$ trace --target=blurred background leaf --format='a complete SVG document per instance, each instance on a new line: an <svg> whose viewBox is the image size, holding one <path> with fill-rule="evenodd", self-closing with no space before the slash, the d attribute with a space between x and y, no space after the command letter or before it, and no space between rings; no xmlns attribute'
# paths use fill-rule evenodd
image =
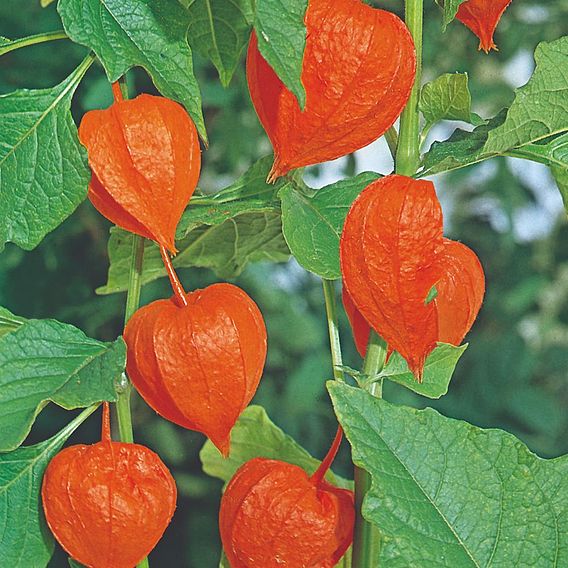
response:
<svg viewBox="0 0 568 568"><path fill-rule="evenodd" d="M543 458L568 453L568 225L554 180L545 167L508 157L435 177L445 215L446 235L472 247L482 259L487 278L487 295L481 315L466 339L470 346L459 361L448 395L433 402L391 382L384 387L387 400L417 407L433 406L447 416L467 420L480 427L500 427L517 435ZM254 402L263 405L274 422L320 460L333 438L336 426L324 383L332 376L320 280L292 261L285 264L251 263L234 282L243 287L261 307L267 321L269 345L266 373ZM109 224L86 202L76 213L44 240L36 250L26 253L9 244L0 256L0 303L17 316L57 319L80 327L88 336L109 342L121 333L125 294L97 296L93 290L105 283L108 269L107 246ZM525 83L533 72L533 52L539 41L551 41L566 33L568 0L512 2L495 35L500 50L488 56L477 51L478 39L456 20L441 33L442 12L434 2L426 2L425 83L445 73L468 72L473 111L487 119L512 102L514 89ZM138 398L133 399L136 439L161 454L177 479L180 495L174 521L150 558L153 565L186 568L217 568L220 559L217 514L222 481L203 475L198 455L205 438L163 421ZM194 52L195 70L201 88L210 146L204 153L200 188L208 194L228 186L271 148L256 118L246 87L243 56L227 89L222 88L216 67ZM46 88L62 80L78 65L87 50L65 40L15 51L0 58L0 94L20 88ZM0 35L14 38L62 28L54 3L44 10L37 1L5 0L0 5ZM363 171L389 172L393 164L383 140L352 156L306 170L309 185L321 187ZM71 108L77 122L86 110L110 105L111 91L100 66L93 65L78 89ZM67 422L71 414L51 405L42 412L26 443L44 441ZM202 267L179 270L186 288L201 287L218 280L214 273ZM361 365L345 317L340 315L345 364L356 369ZM171 294L167 280L158 279L143 288L143 303ZM90 419L70 441L94 442L99 434L98 420ZM467 128L466 124L446 122L431 129L427 143L447 139L455 127ZM136 92L157 92L143 71L137 70L129 78ZM334 471L350 478L349 453L345 443ZM403 14L400 0L376 0L374 5ZM66 555L59 549L50 564L54 568L68 567Z"/></svg>

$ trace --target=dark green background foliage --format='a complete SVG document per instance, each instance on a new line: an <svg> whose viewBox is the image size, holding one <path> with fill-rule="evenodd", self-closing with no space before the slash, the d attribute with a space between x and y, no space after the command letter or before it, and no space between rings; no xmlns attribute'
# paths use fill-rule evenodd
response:
<svg viewBox="0 0 568 568"><path fill-rule="evenodd" d="M447 396L433 402L391 383L386 385L385 399L419 407L432 406L448 416L463 419L481 427L498 427L512 432L543 458L568 453L568 248L568 228L564 214L550 220L551 230L531 242L517 238L523 223L532 223L532 217L521 213L544 206L539 190L552 181L545 169L539 170L532 185L519 163L502 159L440 177L439 189L446 212L447 235L471 246L482 259L487 278L487 296L479 318L467 339L470 345L459 363ZM336 428L324 383L331 375L321 282L293 262L283 264L251 263L236 281L259 303L267 321L269 340L267 370L255 401L264 406L272 419L318 458L324 454ZM108 223L86 202L70 218L46 238L37 249L28 253L9 243L0 258L0 303L21 317L52 318L78 326L90 337L111 342L121 333L125 294L98 296L93 291L106 283ZM566 32L567 0L543 2L517 0L508 11L496 35L500 51L489 56L477 52L477 39L458 23L451 24L445 34L441 33L441 12L432 1L426 4L425 81L452 71L468 72L474 112L489 118L512 101L513 91L507 80L532 53L538 42L554 40ZM203 475L198 457L204 438L159 419L141 400L134 399L135 438L158 452L175 474L180 496L174 521L151 557L153 566L217 567L219 547L216 519L221 482ZM216 69L196 52L195 71L201 86L210 148L204 154L200 187L209 193L227 185L270 149L248 97L242 57L228 89L222 88ZM45 88L60 82L75 68L87 51L64 40L15 52L0 58L0 94L19 88ZM0 35L13 38L61 28L54 4L43 11L36 0L4 0L0 5ZM91 67L75 96L72 109L77 122L86 110L110 104L110 89L100 66ZM69 421L69 413L51 404L39 417L26 443L44 441ZM211 271L192 268L179 271L187 288L201 287L217 280ZM170 294L167 281L160 278L143 288L143 303ZM360 364L342 313L342 333L346 364L356 368ZM99 421L92 417L70 440L93 441L98 437ZM130 77L137 92L154 92L152 82L138 69ZM345 446L335 469L350 477ZM390 0L374 4L399 12L402 2ZM67 566L66 556L58 550L50 566ZM344 175L352 175L355 159L347 160Z"/></svg>

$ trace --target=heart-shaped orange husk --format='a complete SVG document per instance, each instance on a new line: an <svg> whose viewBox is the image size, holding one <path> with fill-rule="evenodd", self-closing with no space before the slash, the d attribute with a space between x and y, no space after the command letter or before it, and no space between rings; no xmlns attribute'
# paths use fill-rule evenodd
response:
<svg viewBox="0 0 568 568"><path fill-rule="evenodd" d="M261 377L266 357L266 331L262 315L254 301L241 289L231 284L221 283L186 294L187 306L180 306L176 299L158 300L138 310L126 325L124 336L127 346L127 372L135 387L149 405L163 417L184 427L205 433L224 455L228 455L231 429L254 395Z"/></svg>
<svg viewBox="0 0 568 568"><path fill-rule="evenodd" d="M459 345L471 327L481 307L485 288L483 269L474 252L462 244L442 237L443 222L441 209L432 183L396 175L391 175L370 184L357 198L347 216L340 244L341 264L345 288L344 303L361 353L362 338L366 333L369 325L388 343L389 349L398 351L407 361L412 371L420 381L426 358L438 342ZM427 302L427 297L434 285L438 294L435 300Z"/></svg>
<svg viewBox="0 0 568 568"><path fill-rule="evenodd" d="M340 243L340 257L344 283L357 308L365 319L388 344L390 348L399 352L407 361L412 372L420 379L425 360L434 347L438 338L438 323L435 303L425 301L430 291L442 274L439 259L443 247L442 224L442 212L432 183L392 174L369 185L354 202L347 216Z"/></svg>
<svg viewBox="0 0 568 568"><path fill-rule="evenodd" d="M197 131L192 121L181 105L166 98L143 94L131 100L120 100L119 89L114 88L117 99L108 109L87 112L83 118L79 130L79 138L87 148L92 177L89 189L89 198L100 213L122 228L158 242L173 253L175 252L175 233L178 222L194 191L199 177L201 158Z"/></svg>
<svg viewBox="0 0 568 568"><path fill-rule="evenodd" d="M461 4L457 13L456 17L470 29L480 39L479 50L483 49L487 53L492 49L497 49L493 39L494 33L502 15L512 0L468 0Z"/></svg>
<svg viewBox="0 0 568 568"><path fill-rule="evenodd" d="M309 0L306 16L307 39L301 79L306 91L306 105L303 113L294 95L283 84L259 52L255 34L251 37L247 61L247 76L251 97L259 118L273 145L276 159L270 177L275 178L295 168L334 159L352 152L367 145L382 135L391 126L402 111L409 97L415 77L416 61L413 40L406 26L395 14L370 7L359 0Z"/></svg>
<svg viewBox="0 0 568 568"><path fill-rule="evenodd" d="M174 480L167 468L155 453L142 445L111 442L108 429L102 441L93 445L79 445L71 446L58 453L49 464L44 475L42 490L43 507L48 525L59 542L72 558L91 568L131 568L139 562L154 548L171 520L176 504L176 488Z"/></svg>
<svg viewBox="0 0 568 568"><path fill-rule="evenodd" d="M324 481L310 479L304 470L295 465L275 460L256 458L242 465L229 483L222 497L219 520L221 537L226 555L232 568L276 568L283 566L290 568L331 568L337 564L352 542L354 518L353 493L333 486Z"/></svg>

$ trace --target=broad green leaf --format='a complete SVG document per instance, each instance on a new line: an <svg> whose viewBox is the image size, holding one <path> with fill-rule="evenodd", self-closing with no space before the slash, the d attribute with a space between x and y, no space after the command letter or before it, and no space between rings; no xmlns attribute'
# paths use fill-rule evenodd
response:
<svg viewBox="0 0 568 568"><path fill-rule="evenodd" d="M94 59L88 56L70 76L57 86L50 89L34 90L19 90L0 97L0 251L6 242L12 242L24 249L31 250L40 243L44 236L63 222L86 197L90 173L87 163L86 152L79 142L76 128L70 112L71 99L78 84Z"/></svg>
<svg viewBox="0 0 568 568"><path fill-rule="evenodd" d="M41 6L44 8L48 6L56 0L40 0Z"/></svg>
<svg viewBox="0 0 568 568"><path fill-rule="evenodd" d="M525 87L518 90L514 101L509 110L504 110L485 125L480 126L472 132L456 130L448 141L434 143L424 159L420 177L456 169L498 156L522 157L549 165L564 168L567 164L566 152L552 144L556 138L568 132L568 36L553 42L540 44L534 54L537 64L535 72Z"/></svg>
<svg viewBox="0 0 568 568"><path fill-rule="evenodd" d="M3 36L0 36L0 46L6 45L12 43L12 40L9 39Z"/></svg>
<svg viewBox="0 0 568 568"><path fill-rule="evenodd" d="M528 84L519 89L503 123L489 133L484 149L485 153L502 153L514 148L519 148L551 136L568 132L568 35L552 42L539 44L535 52L536 69Z"/></svg>
<svg viewBox="0 0 568 568"><path fill-rule="evenodd" d="M490 130L503 123L507 112L504 110L486 124L475 128L471 133L457 128L448 140L434 143L423 159L423 168L420 172L421 177L429 176L438 173L450 171L468 166L499 155L494 153L488 153L483 150Z"/></svg>
<svg viewBox="0 0 568 568"><path fill-rule="evenodd" d="M306 32L304 19L308 4L308 0L256 0L256 9L254 27L258 41L259 51L285 85L297 98L300 106L303 110L306 100L305 89L301 81L303 58L306 42Z"/></svg>
<svg viewBox="0 0 568 568"><path fill-rule="evenodd" d="M427 129L436 123L442 120L458 120L469 122L472 120L471 113L471 97L468 85L468 77L467 73L448 73L442 75L433 81L428 83L423 86L421 91L419 105L426 122L425 129Z"/></svg>
<svg viewBox="0 0 568 568"><path fill-rule="evenodd" d="M289 251L282 235L280 208L276 193L290 181L283 179L274 185L267 184L266 179L272 161L269 156L258 162L233 184L210 197L197 196L192 199L178 226L177 245L179 252L173 260L174 267L204 267L212 269L220 278L231 278L239 275L249 262L265 260L284 263L289 257ZM132 236L121 229L112 228L109 243L110 266L107 284L96 291L100 294L108 294L126 290L129 272ZM145 245L143 284L164 276L165 272L158 247L148 240Z"/></svg>
<svg viewBox="0 0 568 568"><path fill-rule="evenodd" d="M121 338L112 343L103 343L89 338L75 327L52 320L28 320L16 330L3 336L0 340L0 437L0 451L9 451L19 446L28 434L37 415L50 401L67 409L84 407L103 400L116 401L115 382L121 375L125 367L126 349Z"/></svg>
<svg viewBox="0 0 568 568"><path fill-rule="evenodd" d="M14 451L0 454L0 526L2 526L2 537L0 541L0 556L4 568L39 568L47 566L54 550L54 540L46 524L42 509L40 493L43 474L49 462L59 451L67 439L74 431L97 407L91 407L82 413L52 438L34 446L22 447Z"/></svg>
<svg viewBox="0 0 568 568"><path fill-rule="evenodd" d="M324 278L337 279L341 277L339 261L339 241L346 216L354 200L370 183L378 178L377 174L367 172L350 179L341 181L318 190L313 195L309 195L302 189L290 183L282 188L279 194L282 202L282 221L284 237L293 255L304 268Z"/></svg>
<svg viewBox="0 0 568 568"><path fill-rule="evenodd" d="M185 0L190 18L188 37L191 46L205 57L209 58L218 70L221 82L225 87L229 84L240 58L241 54L249 39L254 17L254 8L251 0Z"/></svg>
<svg viewBox="0 0 568 568"><path fill-rule="evenodd" d="M233 428L231 434L231 453L225 460L212 443L208 440L200 451L200 455L203 471L210 476L218 478L226 483L231 479L239 467L248 461L256 457L262 457L281 460L299 466L310 474L314 473L321 462L314 458L294 440L271 421L263 407L250 405L242 414ZM351 487L352 483L330 472L326 477L331 482L341 487ZM332 437L330 433L330 444Z"/></svg>
<svg viewBox="0 0 568 568"><path fill-rule="evenodd" d="M183 104L193 119L202 138L207 140L201 106L201 94L193 72L192 53L186 38L190 19L188 12L175 0L59 0L58 8L65 30L73 41L85 45L94 51L102 63L111 82L116 81L130 69L135 66L143 67L150 75L156 87L162 94Z"/></svg>
<svg viewBox="0 0 568 568"><path fill-rule="evenodd" d="M437 4L441 6L443 10L443 29L445 30L448 24L452 22L455 18L461 4L467 0L436 0Z"/></svg>
<svg viewBox="0 0 568 568"><path fill-rule="evenodd" d="M428 357L424 367L423 383L418 383L409 369L405 359L395 351L379 376L385 378L402 385L417 393L430 398L436 399L441 397L447 393L449 384L458 361L467 348L467 344L458 347L448 344L440 343Z"/></svg>
<svg viewBox="0 0 568 568"><path fill-rule="evenodd" d="M6 309L0 306L0 338L9 333L18 329L25 321L23 318L16 316L10 312Z"/></svg>
<svg viewBox="0 0 568 568"><path fill-rule="evenodd" d="M381 567L431 566L453 568L500 566L547 567L568 566L568 460L566 456L553 460L543 460L534 455L514 436L498 430L483 430L464 422L446 418L431 409L421 410L396 406L372 396L365 391L337 383L328 383L336 413L352 446L354 463L372 474L372 486L363 503L363 515L378 527L383 535L379 563Z"/></svg>

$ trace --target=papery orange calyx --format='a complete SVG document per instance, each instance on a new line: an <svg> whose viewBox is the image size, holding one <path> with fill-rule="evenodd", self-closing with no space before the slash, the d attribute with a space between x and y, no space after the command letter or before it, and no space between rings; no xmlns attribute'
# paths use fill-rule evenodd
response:
<svg viewBox="0 0 568 568"><path fill-rule="evenodd" d="M198 135L193 122L181 105L169 99L143 94L131 100L123 100L117 84L113 89L116 101L107 109L90 111L85 114L79 128L79 138L87 149L92 176L89 188L89 198L97 210L111 221L126 230L153 240L166 247L170 252L175 252L175 233L178 222L196 187L199 176L201 159Z"/></svg>
<svg viewBox="0 0 568 568"><path fill-rule="evenodd" d="M461 4L455 17L469 28L480 39L479 50L483 50L487 53L493 49L497 50L494 40L494 33L501 17L512 0L467 0Z"/></svg>
<svg viewBox="0 0 568 568"><path fill-rule="evenodd" d="M482 303L485 287L483 270L474 252L462 244L442 237L443 222L441 209L432 183L393 174L371 183L357 198L347 216L340 244L340 257L346 295L344 301L356 338L366 335L365 322L387 342L389 349L397 351L404 357L415 376L420 382L426 358L439 341L459 345L474 322ZM429 293L435 285L438 297L431 301L427 301ZM358 340L358 347L362 347L362 341Z"/></svg>
<svg viewBox="0 0 568 568"><path fill-rule="evenodd" d="M221 283L185 294L182 300L178 291L172 299L156 301L138 310L129 321L125 329L124 338L127 345L127 372L137 390L149 405L163 417L186 428L205 433L225 456L229 455L231 429L256 392L263 371L266 355L266 331L262 314L252 299L241 289L231 284Z"/></svg>
<svg viewBox="0 0 568 568"><path fill-rule="evenodd" d="M107 406L105 406L102 441L96 444L71 446L58 453L49 464L44 475L42 490L42 499L46 520L55 537L70 556L82 564L94 568L131 568L140 562L156 545L169 523L175 510L177 493L174 480L167 468L156 454L144 446L111 441Z"/></svg>
<svg viewBox="0 0 568 568"><path fill-rule="evenodd" d="M302 468L282 461L259 458L255 458L241 466L226 488L221 501L219 524L223 547L232 568L276 568L283 566L290 568L334 568L352 543L355 514L353 492L335 487L323 479L341 441L340 429L331 449L316 473L310 477Z"/></svg>
<svg viewBox="0 0 568 568"><path fill-rule="evenodd" d="M406 26L395 14L368 6L359 0L309 0L306 18L307 39L301 79L306 91L306 106L302 111L295 97L284 85L260 53L256 36L252 34L247 57L247 76L250 94L258 116L273 145L275 160L270 179L274 179L285 174L292 169L334 159L352 152L367 145L382 135L395 121L403 109L409 97L415 77L416 58L413 40Z"/></svg>

